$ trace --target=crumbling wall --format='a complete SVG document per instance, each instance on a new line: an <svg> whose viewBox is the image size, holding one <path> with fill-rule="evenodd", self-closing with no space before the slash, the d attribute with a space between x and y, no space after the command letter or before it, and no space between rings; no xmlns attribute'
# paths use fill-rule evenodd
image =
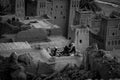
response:
<svg viewBox="0 0 120 80"><path fill-rule="evenodd" d="M111 56L110 55L110 54L104 52L106 51L101 50L91 50L87 52L87 56L86 60L87 58L86 63L86 67L85 65L86 70L96 71L100 76L101 79L110 79L119 78L120 76L119 72L120 70L120 63L119 63ZM116 71L117 70L119 71Z"/></svg>

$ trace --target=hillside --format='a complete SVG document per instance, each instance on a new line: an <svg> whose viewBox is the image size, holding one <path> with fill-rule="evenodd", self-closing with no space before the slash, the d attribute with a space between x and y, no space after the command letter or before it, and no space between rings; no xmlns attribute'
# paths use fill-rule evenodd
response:
<svg viewBox="0 0 120 80"><path fill-rule="evenodd" d="M107 17L108 16L109 16L112 11L116 11L120 12L120 0L95 0L97 5L100 7L101 7L101 8ZM100 2L101 1L103 2Z"/></svg>

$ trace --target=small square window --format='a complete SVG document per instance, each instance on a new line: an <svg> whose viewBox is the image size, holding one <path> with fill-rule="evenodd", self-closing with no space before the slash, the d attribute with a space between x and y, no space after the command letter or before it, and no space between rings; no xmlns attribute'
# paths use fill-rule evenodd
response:
<svg viewBox="0 0 120 80"><path fill-rule="evenodd" d="M61 10L61 15L63 15L63 12Z"/></svg>
<svg viewBox="0 0 120 80"><path fill-rule="evenodd" d="M52 12L49 13L52 15Z"/></svg>
<svg viewBox="0 0 120 80"><path fill-rule="evenodd" d="M109 40L108 45L110 45L110 41Z"/></svg>
<svg viewBox="0 0 120 80"><path fill-rule="evenodd" d="M74 7L74 5L71 6Z"/></svg>
<svg viewBox="0 0 120 80"><path fill-rule="evenodd" d="M82 43L82 40L78 41L81 43Z"/></svg>
<svg viewBox="0 0 120 80"><path fill-rule="evenodd" d="M76 7L76 5L73 6Z"/></svg>
<svg viewBox="0 0 120 80"><path fill-rule="evenodd" d="M114 36L115 34L113 31L112 35Z"/></svg>
<svg viewBox="0 0 120 80"><path fill-rule="evenodd" d="M115 41L115 45L117 45L117 41Z"/></svg>
<svg viewBox="0 0 120 80"><path fill-rule="evenodd" d="M120 39L118 42L119 46L120 44Z"/></svg>
<svg viewBox="0 0 120 80"><path fill-rule="evenodd" d="M53 8L50 9L53 10Z"/></svg>
<svg viewBox="0 0 120 80"><path fill-rule="evenodd" d="M58 8L57 4L56 7L57 8Z"/></svg>
<svg viewBox="0 0 120 80"><path fill-rule="evenodd" d="M112 45L114 45L114 41L112 41Z"/></svg>
<svg viewBox="0 0 120 80"><path fill-rule="evenodd" d="M63 20L64 19L67 17L63 16Z"/></svg>

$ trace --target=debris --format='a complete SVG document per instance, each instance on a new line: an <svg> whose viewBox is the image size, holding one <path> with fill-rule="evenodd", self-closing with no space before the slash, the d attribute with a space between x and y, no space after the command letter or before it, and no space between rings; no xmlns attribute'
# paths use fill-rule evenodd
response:
<svg viewBox="0 0 120 80"><path fill-rule="evenodd" d="M6 58L1 56L0 69L0 75L4 75L0 77L1 80L9 80L10 74L13 75L11 76L17 79L20 75L23 80L57 80L77 80L94 79L111 79L120 78L120 64L117 60L117 59L111 56L110 54L103 50L98 49L96 45L96 44L87 49L83 54L84 54L83 57L84 58L83 62L84 62L80 67L76 66L70 66L69 64L65 66L65 67L60 70L56 71L50 66L54 66L56 64L51 65L40 61L39 63L39 60L36 64L31 62L34 62L32 58L34 58L28 53L27 53L21 56L23 57L17 56L17 55L14 51L10 56ZM44 55L48 57L47 58L49 63L50 62L55 62L56 57L47 56L48 55L46 54ZM35 73L27 72L28 69L31 69L33 70L34 67ZM20 66L21 62L22 63L24 62L29 65L27 66ZM9 67L13 69L10 69L10 70L14 70L16 72L9 73L9 69ZM33 68L29 68L27 69L26 67L31 67L29 66L33 66ZM46 53L46 52L47 51L43 50L44 53ZM8 79L5 78L6 75ZM44 73L47 72L48 74ZM8 72L7 74L5 73Z"/></svg>

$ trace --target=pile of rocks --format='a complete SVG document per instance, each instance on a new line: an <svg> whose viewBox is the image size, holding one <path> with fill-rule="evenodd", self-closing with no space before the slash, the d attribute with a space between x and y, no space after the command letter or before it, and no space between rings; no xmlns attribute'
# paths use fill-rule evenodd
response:
<svg viewBox="0 0 120 80"><path fill-rule="evenodd" d="M33 80L33 78L39 75L43 74L47 76L53 73L54 71L51 67L51 66L45 63L39 61L35 63L32 58L31 56L26 53L27 54L19 55L18 57L17 53L13 52L9 57L6 57L0 56L0 80Z"/></svg>

